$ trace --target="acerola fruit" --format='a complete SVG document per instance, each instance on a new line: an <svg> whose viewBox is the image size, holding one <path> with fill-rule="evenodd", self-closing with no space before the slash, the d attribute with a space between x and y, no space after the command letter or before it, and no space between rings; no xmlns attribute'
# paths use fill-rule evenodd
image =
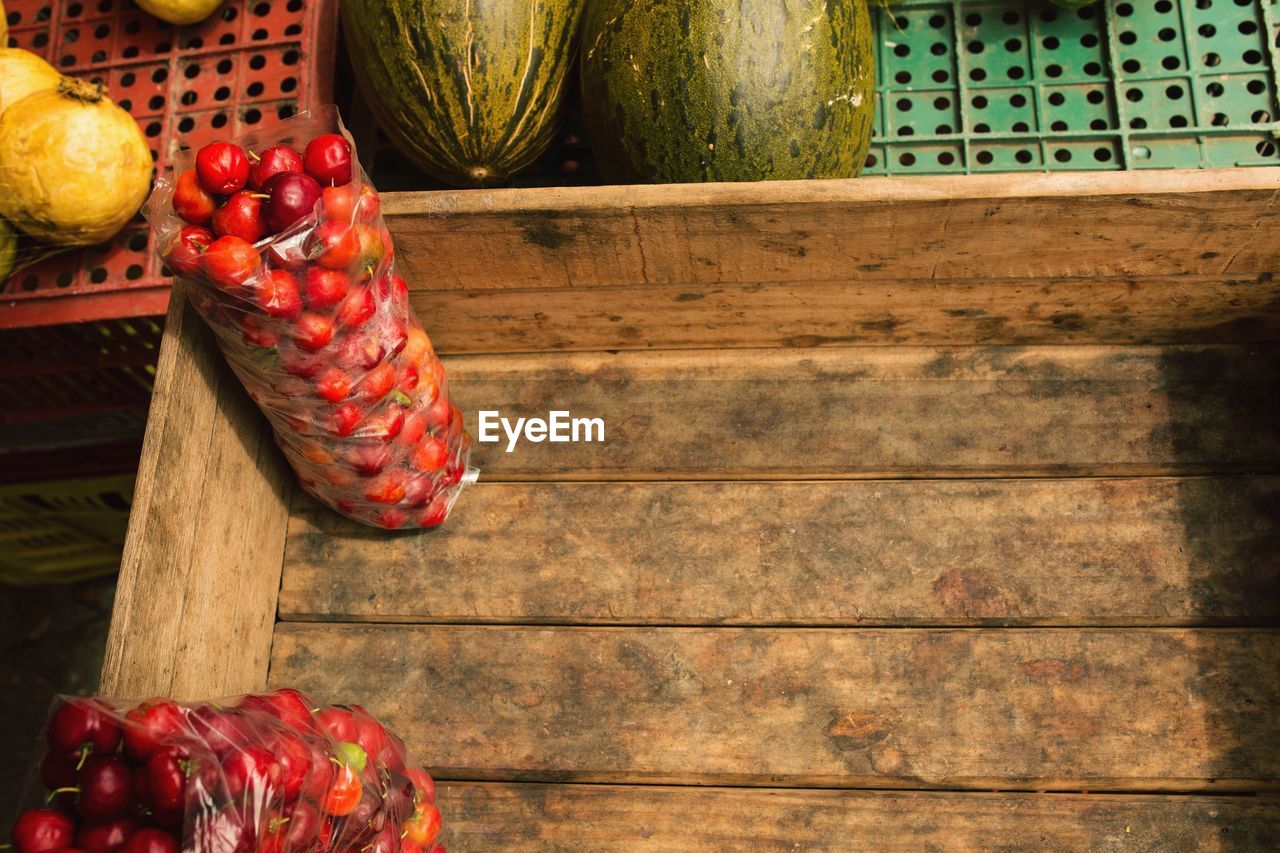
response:
<svg viewBox="0 0 1280 853"><path fill-rule="evenodd" d="M231 196L212 216L212 230L219 236L231 235L239 237L249 243L256 243L267 234L267 228L262 216L262 200L260 196L250 191L240 191Z"/></svg>
<svg viewBox="0 0 1280 853"><path fill-rule="evenodd" d="M255 798L264 802L270 800L271 792L279 787L281 770L280 765L272 753L260 746L242 743L238 748L229 752L222 762L222 771L226 780L228 791L233 800L238 800L248 791L252 791Z"/></svg>
<svg viewBox="0 0 1280 853"><path fill-rule="evenodd" d="M444 464L448 456L448 448L444 441L435 436L429 435L423 437L413 451L411 457L411 462L415 468L426 473L432 473L440 469Z"/></svg>
<svg viewBox="0 0 1280 853"><path fill-rule="evenodd" d="M438 494L419 519L418 523L420 527L427 528L437 526L442 523L447 517L449 505L447 493L443 492Z"/></svg>
<svg viewBox="0 0 1280 853"><path fill-rule="evenodd" d="M322 185L342 185L350 183L352 178L352 147L345 137L338 134L325 134L312 140L307 145L304 154L304 166L306 173Z"/></svg>
<svg viewBox="0 0 1280 853"><path fill-rule="evenodd" d="M342 437L350 436L358 426L364 417L363 410L356 404L348 401L336 407L332 415L328 429L332 434Z"/></svg>
<svg viewBox="0 0 1280 853"><path fill-rule="evenodd" d="M317 711L314 717L317 724L322 731L335 741L340 742L355 742L357 731L354 719L350 711L336 706L330 706Z"/></svg>
<svg viewBox="0 0 1280 853"><path fill-rule="evenodd" d="M351 284L350 278L345 271L313 266L306 270L304 281L304 292L307 304L310 308L323 308L338 304L346 295Z"/></svg>
<svg viewBox="0 0 1280 853"><path fill-rule="evenodd" d="M322 200L324 217L328 220L351 223L354 218L356 206L360 199L359 189L355 183L350 183L340 186L327 186L322 189Z"/></svg>
<svg viewBox="0 0 1280 853"><path fill-rule="evenodd" d="M207 225L216 211L217 203L213 196L204 190L194 169L188 169L180 174L176 180L173 198L173 208L182 219L193 225Z"/></svg>
<svg viewBox="0 0 1280 853"><path fill-rule="evenodd" d="M403 773L413 785L415 802L423 802L434 803L436 799L436 786L434 780L427 771L421 768L409 768Z"/></svg>
<svg viewBox="0 0 1280 853"><path fill-rule="evenodd" d="M346 222L327 220L320 223L313 233L311 246L309 253L320 266L334 270L347 270L361 254L362 244L358 231Z"/></svg>
<svg viewBox="0 0 1280 853"><path fill-rule="evenodd" d="M410 446L414 446L425 433L426 429L425 417L419 412L412 411L407 413L398 438L401 443Z"/></svg>
<svg viewBox="0 0 1280 853"><path fill-rule="evenodd" d="M360 778L350 766L343 764L337 771L333 780L323 800L322 808L328 814L339 817L345 816L352 813L361 800L363 788Z"/></svg>
<svg viewBox="0 0 1280 853"><path fill-rule="evenodd" d="M375 476L384 470L391 460L391 451L384 445L367 445L362 444L351 446L346 453L346 459L353 469L362 476L369 477Z"/></svg>
<svg viewBox="0 0 1280 853"><path fill-rule="evenodd" d="M270 316L283 319L292 319L298 316L302 309L302 300L299 284L296 277L285 269L271 269L257 282L256 299L260 307Z"/></svg>
<svg viewBox="0 0 1280 853"><path fill-rule="evenodd" d="M357 386L357 396L361 399L372 402L380 400L388 394L394 386L396 379L396 372L394 366L387 362L383 362L369 371Z"/></svg>
<svg viewBox="0 0 1280 853"><path fill-rule="evenodd" d="M329 368L322 372L316 382L316 391L321 398L333 403L337 403L347 398L351 390L351 382L346 373L336 368Z"/></svg>
<svg viewBox="0 0 1280 853"><path fill-rule="evenodd" d="M256 317L247 314L240 317L239 323L243 339L252 346L263 348L276 348L279 343L279 336L274 330L266 326Z"/></svg>
<svg viewBox="0 0 1280 853"><path fill-rule="evenodd" d="M397 437L402 430L406 416L404 408L398 403L394 402L369 415L361 432L362 436L378 439L382 441L389 441Z"/></svg>
<svg viewBox="0 0 1280 853"><path fill-rule="evenodd" d="M300 795L311 768L311 751L307 744L298 736L289 732L279 732L274 736L271 751L277 761L280 769L279 780L286 801L293 801Z"/></svg>
<svg viewBox="0 0 1280 853"><path fill-rule="evenodd" d="M349 291L343 299L337 313L338 324L344 328L359 328L373 316L376 310L376 305L371 290L366 286L359 286Z"/></svg>
<svg viewBox="0 0 1280 853"><path fill-rule="evenodd" d="M238 288L250 279L259 268L260 260L257 250L247 241L240 237L228 235L218 238L206 248L202 258L205 274L216 284L224 289L233 290Z"/></svg>
<svg viewBox="0 0 1280 853"><path fill-rule="evenodd" d="M274 234L286 230L300 220L312 214L316 204L321 199L321 188L314 178L306 174L289 173L275 176L266 188L270 193L270 198L264 206L266 224Z"/></svg>
<svg viewBox="0 0 1280 853"><path fill-rule="evenodd" d="M70 847L73 841L74 825L71 819L59 811L52 809L33 809L23 813L15 823L12 832L12 841L17 853L56 853Z"/></svg>
<svg viewBox="0 0 1280 853"><path fill-rule="evenodd" d="M220 142L209 143L197 152L195 166L200 185L206 192L219 195L229 195L242 189L248 181L250 165L247 155L240 146L227 142Z"/></svg>
<svg viewBox="0 0 1280 853"><path fill-rule="evenodd" d="M172 741L186 732L185 716L177 704L168 700L151 700L136 706L127 713L123 734L125 752L134 762L142 763L166 743Z"/></svg>
<svg viewBox="0 0 1280 853"><path fill-rule="evenodd" d="M418 806L414 813L404 824L404 829L407 838L420 845L426 846L434 842L441 829L441 818L438 808L430 801L422 801Z"/></svg>
<svg viewBox="0 0 1280 853"><path fill-rule="evenodd" d="M195 735L220 756L238 748L240 744L253 741L253 734L243 715L233 710L227 710L208 705L201 705L189 713L189 722Z"/></svg>
<svg viewBox="0 0 1280 853"><path fill-rule="evenodd" d="M316 351L322 349L333 338L334 330L332 321L328 318L312 312L304 312L297 318L294 333L294 341L300 348L310 351Z"/></svg>
<svg viewBox="0 0 1280 853"><path fill-rule="evenodd" d="M405 496L405 484L403 475L396 471L391 471L381 476L365 491L364 496L368 501L384 504L392 504L399 503Z"/></svg>
<svg viewBox="0 0 1280 853"><path fill-rule="evenodd" d="M425 331L420 328L416 327L408 329L406 342L403 352L404 359L415 365L421 365L422 360L432 351L431 342Z"/></svg>
<svg viewBox="0 0 1280 853"><path fill-rule="evenodd" d="M197 225L189 225L183 227L167 252L165 262L175 274L186 276L194 276L201 272L203 265L202 255L205 249L214 242L215 238L212 232L205 228Z"/></svg>
<svg viewBox="0 0 1280 853"><path fill-rule="evenodd" d="M94 753L103 755L112 753L119 743L121 736L120 727L109 714L109 708L99 699L71 699L64 703L56 710L49 723L45 738L50 751L56 754L68 754L88 746Z"/></svg>
<svg viewBox="0 0 1280 853"><path fill-rule="evenodd" d="M254 190L262 191L268 180L280 174L303 172L303 161L301 155L288 145L273 145L262 151L256 163L250 168L249 185Z"/></svg>
<svg viewBox="0 0 1280 853"><path fill-rule="evenodd" d="M281 719L289 723L296 729L303 731L314 730L315 726L312 716L311 709L303 694L298 690L290 688L282 688L267 694L264 698L278 710Z"/></svg>

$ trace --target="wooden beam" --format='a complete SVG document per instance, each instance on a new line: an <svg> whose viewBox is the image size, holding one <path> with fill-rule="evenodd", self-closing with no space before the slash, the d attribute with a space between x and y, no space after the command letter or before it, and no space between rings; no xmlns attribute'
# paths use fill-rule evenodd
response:
<svg viewBox="0 0 1280 853"><path fill-rule="evenodd" d="M120 574L100 686L102 694L125 698L170 695L181 698L209 698L261 689L265 682L274 621L291 480L265 421L224 362L210 335L178 284L170 304Z"/></svg>
<svg viewBox="0 0 1280 853"><path fill-rule="evenodd" d="M359 701L404 737L412 752L444 779L833 787L1160 791L1280 790L1280 688L1280 632L1227 629L1098 629L860 630L733 628L569 628L339 625L280 622L272 654L271 683L296 686L333 702Z"/></svg>
<svg viewBox="0 0 1280 853"><path fill-rule="evenodd" d="M386 537L300 497L290 522L280 606L282 619L398 622L856 626L891 625L1264 625L1280 623L1280 561L1272 545L1280 535L1280 479L1128 479L773 483L483 484L467 492L446 525L427 535Z"/></svg>

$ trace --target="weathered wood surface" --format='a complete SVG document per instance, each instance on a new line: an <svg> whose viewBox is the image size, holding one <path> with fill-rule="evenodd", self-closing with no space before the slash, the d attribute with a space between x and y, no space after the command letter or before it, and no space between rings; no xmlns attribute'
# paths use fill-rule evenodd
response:
<svg viewBox="0 0 1280 853"><path fill-rule="evenodd" d="M1274 271L1280 211L1275 205L1280 169L872 178L858 180L443 192L387 194L383 206L409 280L422 289L584 288L645 284L753 284L787 281L851 282L876 277L888 280L1229 275L1245 278Z"/></svg>
<svg viewBox="0 0 1280 853"><path fill-rule="evenodd" d="M504 443L476 445L475 457L487 480L655 480L668 479L1091 475L1266 473L1280 463L1280 399L1272 392L1280 367L1280 347L868 347L815 350L726 350L455 357L447 360L452 389L474 432L477 410L497 410L508 418L541 416L552 408L606 421L605 443L525 443L509 454Z"/></svg>
<svg viewBox="0 0 1280 853"><path fill-rule="evenodd" d="M1280 849L1280 804L1273 800L1235 797L1108 795L1072 795L764 790L505 783L447 783L438 788L450 851L672 851L749 850L912 851L928 850L1021 852L1106 850L1159 853L1186 851L1256 851Z"/></svg>
<svg viewBox="0 0 1280 853"><path fill-rule="evenodd" d="M441 352L453 354L726 347L812 347L893 344L1225 343L1280 340L1280 282L1268 272L1249 277L1193 276L1162 278L963 280L822 283L802 282L748 285L646 285L594 288L585 295L581 288L433 290L430 281L418 280L410 298Z"/></svg>
<svg viewBox="0 0 1280 853"><path fill-rule="evenodd" d="M121 697L168 695L184 698L208 698L260 689L265 682L274 623L291 481L264 420L224 361L180 285L175 287L165 328L100 685L102 694Z"/></svg>
<svg viewBox="0 0 1280 853"><path fill-rule="evenodd" d="M1280 619L1280 478L1128 479L762 483L560 484L481 484L466 493L446 525L432 533L389 537L299 497L290 521L279 609L283 619L414 622L803 625L1111 625L1276 624Z"/></svg>
<svg viewBox="0 0 1280 853"><path fill-rule="evenodd" d="M279 623L272 654L271 683L299 687L335 702L357 698L403 736L411 749L445 779L581 781L844 787L928 787L1042 790L1273 790L1280 786L1280 633L1229 629L913 630L570 628L340 625Z"/></svg>

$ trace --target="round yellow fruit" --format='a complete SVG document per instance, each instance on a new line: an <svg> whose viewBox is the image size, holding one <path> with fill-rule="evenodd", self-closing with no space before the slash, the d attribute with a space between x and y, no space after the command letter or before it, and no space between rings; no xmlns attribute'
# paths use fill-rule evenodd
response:
<svg viewBox="0 0 1280 853"><path fill-rule="evenodd" d="M161 20L177 25L187 25L197 23L206 19L221 5L222 0L135 0L138 6Z"/></svg>
<svg viewBox="0 0 1280 853"><path fill-rule="evenodd" d="M34 93L9 106L0 116L0 215L26 234L60 245L87 245L103 242L116 234L138 212L151 186L152 160L147 143L133 118L104 95L100 86L66 76L55 89Z"/></svg>
<svg viewBox="0 0 1280 853"><path fill-rule="evenodd" d="M63 76L44 60L31 52L21 49L0 47L0 114L10 105L33 93L56 88Z"/></svg>

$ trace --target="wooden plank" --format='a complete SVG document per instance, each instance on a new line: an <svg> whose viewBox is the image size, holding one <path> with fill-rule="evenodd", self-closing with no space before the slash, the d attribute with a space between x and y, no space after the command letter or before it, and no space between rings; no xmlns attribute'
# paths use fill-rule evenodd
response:
<svg viewBox="0 0 1280 853"><path fill-rule="evenodd" d="M1148 479L1080 480L622 484L482 484L466 494L446 526L426 536L383 537L306 499L296 501L286 546L280 610L283 619L480 623L808 625L1113 625L1278 624L1280 614L1280 557L1273 545L1280 537L1280 479Z"/></svg>
<svg viewBox="0 0 1280 853"><path fill-rule="evenodd" d="M121 697L168 695L184 698L205 698L257 690L265 683L274 620L291 479L262 417L226 365L180 285L175 288L165 329L100 684L102 694Z"/></svg>
<svg viewBox="0 0 1280 853"><path fill-rule="evenodd" d="M1214 275L1248 276L1273 272L1280 212L1275 206L1280 168L1211 171L1079 173L873 178L859 180L475 191L387 194L382 202L409 280L423 289L589 288L645 284L739 285L791 281L853 282L878 275L896 280Z"/></svg>
<svg viewBox="0 0 1280 853"><path fill-rule="evenodd" d="M585 300L581 289L541 289L413 290L411 299L420 317L427 321L438 350L450 354L667 348L844 346L878 344L1226 343L1280 340L1280 284L1268 272L1249 279L1197 276L1169 278L1049 279L816 283L806 282L748 285L644 285L593 289Z"/></svg>
<svg viewBox="0 0 1280 853"><path fill-rule="evenodd" d="M570 628L330 625L280 622L272 654L271 683L298 687L334 702L356 698L403 736L413 751L445 779L474 779L887 788L922 787L1047 790L1268 790L1280 788L1280 633L1238 629L916 630Z"/></svg>
<svg viewBox="0 0 1280 853"><path fill-rule="evenodd" d="M477 411L494 410L508 418L543 417L551 408L605 421L604 443L521 443L509 454L499 428L492 443L477 443L475 458L489 480L565 480L1092 475L1263 473L1273 471L1280 460L1280 409L1271 390L1280 369L1280 347L1080 347L1011 348L868 347L816 350L740 350L456 357L447 361L452 387L475 434Z"/></svg>
<svg viewBox="0 0 1280 853"><path fill-rule="evenodd" d="M447 783L438 788L450 850L625 851L785 850L904 851L934 850L987 851L996 843L1001 851L1088 850L1150 851L1154 853L1280 849L1280 805L1273 799L1232 797L1117 795L1051 795L800 790L767 790L502 783Z"/></svg>

